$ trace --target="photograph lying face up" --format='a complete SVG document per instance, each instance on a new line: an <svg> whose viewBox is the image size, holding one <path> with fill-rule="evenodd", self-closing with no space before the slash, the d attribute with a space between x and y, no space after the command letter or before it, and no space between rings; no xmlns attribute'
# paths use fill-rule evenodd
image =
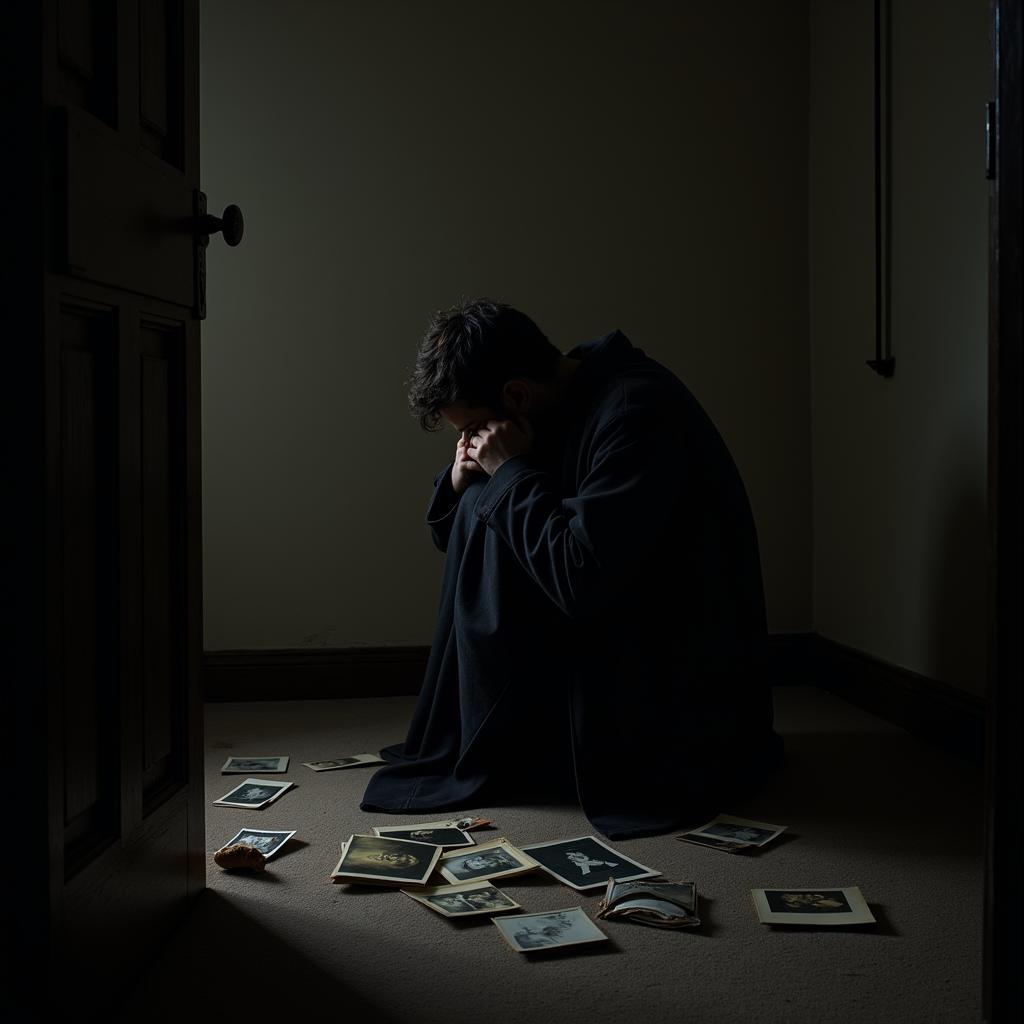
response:
<svg viewBox="0 0 1024 1024"><path fill-rule="evenodd" d="M443 877L453 883L481 879L492 880L496 878L513 876L537 869L540 865L531 857L513 845L504 837L475 847L472 852L456 850L443 854L437 867Z"/></svg>
<svg viewBox="0 0 1024 1024"><path fill-rule="evenodd" d="M438 827L427 824L415 824L404 826L391 826L373 827L372 832L378 836L405 839L433 844L447 849L475 846L475 841L469 834L456 827Z"/></svg>
<svg viewBox="0 0 1024 1024"><path fill-rule="evenodd" d="M402 892L445 917L462 917L475 915L494 914L514 909L521 909L521 905L493 886L485 882L468 882L463 884L430 887L419 890L402 889Z"/></svg>
<svg viewBox="0 0 1024 1024"><path fill-rule="evenodd" d="M569 840L560 840L537 844L531 844L523 848L524 852L536 860L545 871L563 883L577 890L583 890L604 887L610 877L620 882L652 877L662 874L627 857L592 835Z"/></svg>
<svg viewBox="0 0 1024 1024"><path fill-rule="evenodd" d="M564 910L524 915L517 915L493 919L494 923L510 946L518 952L528 952L608 940L608 936L598 928L579 906Z"/></svg>
<svg viewBox="0 0 1024 1024"><path fill-rule="evenodd" d="M435 845L377 836L354 835L344 844L341 857L331 877L340 881L360 881L386 885L398 883L421 885L425 884L441 854L441 848Z"/></svg>

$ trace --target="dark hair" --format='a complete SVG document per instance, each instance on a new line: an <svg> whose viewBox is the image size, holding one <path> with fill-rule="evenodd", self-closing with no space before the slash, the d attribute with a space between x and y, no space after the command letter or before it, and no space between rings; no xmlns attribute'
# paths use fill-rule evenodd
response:
<svg viewBox="0 0 1024 1024"><path fill-rule="evenodd" d="M409 408L424 430L433 431L439 428L442 408L457 401L501 409L501 387L510 379L521 376L544 380L553 373L561 353L530 318L507 304L481 298L436 312L431 319L419 349L415 368L408 382Z"/></svg>

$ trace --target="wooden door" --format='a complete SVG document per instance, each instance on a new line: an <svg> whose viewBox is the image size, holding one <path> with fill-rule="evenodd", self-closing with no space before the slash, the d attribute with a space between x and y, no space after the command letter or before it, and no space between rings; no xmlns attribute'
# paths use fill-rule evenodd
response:
<svg viewBox="0 0 1024 1024"><path fill-rule="evenodd" d="M43 0L14 6L23 94L21 151L31 163L31 136L37 135L40 182L27 197L26 227L36 233L24 252L20 318L27 326L14 359L24 439L39 457L39 473L27 457L17 465L27 485L19 582L34 600L21 617L29 658L19 703L19 763L38 774L24 812L32 822L33 877L20 909L33 967L46 973L34 1000L92 1015L111 1007L205 885L201 683L200 328L203 250L195 222L199 183L197 0Z"/></svg>

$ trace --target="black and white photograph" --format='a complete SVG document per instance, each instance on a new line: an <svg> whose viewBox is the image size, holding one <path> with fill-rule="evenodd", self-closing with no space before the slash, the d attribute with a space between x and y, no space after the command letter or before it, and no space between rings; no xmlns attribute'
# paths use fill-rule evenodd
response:
<svg viewBox="0 0 1024 1024"><path fill-rule="evenodd" d="M350 837L343 847L340 859L330 877L342 881L361 881L379 884L402 884L425 885L441 854L440 846L406 840L356 834Z"/></svg>
<svg viewBox="0 0 1024 1024"><path fill-rule="evenodd" d="M721 815L699 828L690 830L678 838L696 843L701 837L710 837L727 842L737 842L760 848L778 837L789 826L749 820L728 815Z"/></svg>
<svg viewBox="0 0 1024 1024"><path fill-rule="evenodd" d="M499 913L515 909L521 909L521 905L493 886L487 883L469 882L456 885L435 886L416 890L403 889L402 892L436 912L446 917L461 917Z"/></svg>
<svg viewBox="0 0 1024 1024"><path fill-rule="evenodd" d="M223 844L222 849L236 844L243 844L251 846L259 850L268 860L276 854L292 837L296 835L296 831L280 831L245 829L241 829L233 838Z"/></svg>
<svg viewBox="0 0 1024 1024"><path fill-rule="evenodd" d="M290 782L279 782L255 778L247 778L238 786L213 803L217 806L241 807L248 809L258 809L268 805L276 800L295 784Z"/></svg>
<svg viewBox="0 0 1024 1024"><path fill-rule="evenodd" d="M767 924L794 924L814 926L838 926L875 923L876 920L858 887L815 887L811 888L769 889L752 889L752 895L759 920Z"/></svg>
<svg viewBox="0 0 1024 1024"><path fill-rule="evenodd" d="M454 883L478 879L493 879L526 873L540 867L537 861L503 837L475 847L471 853L457 850L443 854L438 864L438 870L449 882Z"/></svg>
<svg viewBox="0 0 1024 1024"><path fill-rule="evenodd" d="M592 835L568 840L558 840L524 846L523 851L535 859L546 872L565 884L577 890L585 890L604 887L610 877L619 882L658 876L661 872L645 866L627 857Z"/></svg>
<svg viewBox="0 0 1024 1024"><path fill-rule="evenodd" d="M315 771L328 771L367 765L384 764L384 760L377 755L369 753L362 753L333 759L310 762L303 762L303 766Z"/></svg>
<svg viewBox="0 0 1024 1024"><path fill-rule="evenodd" d="M264 757L229 757L221 769L221 774L248 774L252 772L267 773L283 773L288 770L289 756L268 756Z"/></svg>
<svg viewBox="0 0 1024 1024"><path fill-rule="evenodd" d="M677 840L726 852L734 853L755 848L752 843L735 840L722 839L714 836L694 833L686 833L675 837Z"/></svg>
<svg viewBox="0 0 1024 1024"><path fill-rule="evenodd" d="M579 906L563 910L495 918L493 922L510 946L518 952L529 952L607 940L608 936L592 921Z"/></svg>
<svg viewBox="0 0 1024 1024"><path fill-rule="evenodd" d="M394 827L390 826L374 827L372 830L375 835L404 839L434 844L446 849L451 849L475 846L475 840L467 833L453 826L432 826L428 823Z"/></svg>

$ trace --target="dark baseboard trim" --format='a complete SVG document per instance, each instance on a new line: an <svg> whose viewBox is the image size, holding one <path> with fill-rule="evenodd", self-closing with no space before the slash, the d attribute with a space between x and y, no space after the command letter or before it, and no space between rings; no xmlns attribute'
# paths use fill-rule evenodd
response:
<svg viewBox="0 0 1024 1024"><path fill-rule="evenodd" d="M984 699L931 678L894 665L816 634L796 634L785 637L790 650L777 669L790 677L777 678L776 682L799 682L812 683L875 715L903 728L922 739L980 764L984 760L986 703Z"/></svg>
<svg viewBox="0 0 1024 1024"><path fill-rule="evenodd" d="M213 651L204 653L204 699L213 702L284 700L335 699L416 695L421 688L430 647L411 646L407 647L384 647Z"/></svg>
<svg viewBox="0 0 1024 1024"><path fill-rule="evenodd" d="M958 754L982 761L985 742L985 700L812 633L773 634L769 639L768 669L773 685L814 684L926 740ZM428 646L217 651L204 654L204 694L207 702L330 699L417 695L421 687L430 650Z"/></svg>

